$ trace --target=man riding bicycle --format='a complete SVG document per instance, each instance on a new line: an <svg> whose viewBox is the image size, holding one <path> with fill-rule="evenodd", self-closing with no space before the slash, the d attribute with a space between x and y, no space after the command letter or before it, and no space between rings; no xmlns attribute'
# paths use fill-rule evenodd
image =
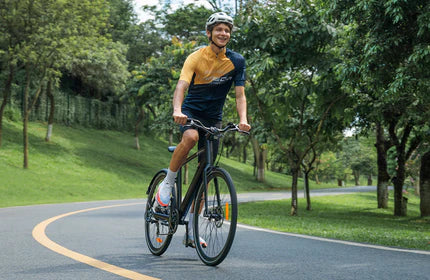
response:
<svg viewBox="0 0 430 280"><path fill-rule="evenodd" d="M239 54L226 48L230 38L233 27L233 19L225 13L218 12L211 15L206 22L206 33L209 40L209 45L198 50L188 56L183 66L180 77L175 90L173 100L173 116L175 123L181 125L180 129L183 134L181 141L177 146L172 156L166 178L162 182L156 197L157 207L168 207L173 187L174 186L178 169L185 160L189 152L197 142L200 150L204 145L204 135L193 128L185 126L188 118L193 118L199 120L206 126L212 126L221 127L223 107L228 93L233 83L235 84L236 106L239 117L239 129L249 132L250 128L247 119L247 107L244 87L245 83L245 59ZM192 235L184 237L184 245L195 247L194 239ZM215 143L214 150L214 159L218 149L218 143ZM188 223L188 232L192 233L192 223ZM193 209L191 209L189 220L193 220ZM188 89L188 93L184 99L186 89ZM203 239L199 243L206 243Z"/></svg>

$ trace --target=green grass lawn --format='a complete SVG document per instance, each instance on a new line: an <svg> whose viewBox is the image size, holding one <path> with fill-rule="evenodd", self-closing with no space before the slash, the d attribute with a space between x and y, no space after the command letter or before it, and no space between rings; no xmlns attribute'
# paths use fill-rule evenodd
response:
<svg viewBox="0 0 430 280"><path fill-rule="evenodd" d="M408 195L408 217L393 217L393 200L389 199L389 209L376 209L376 193L359 193L357 194L319 197L311 198L312 208L311 212L306 210L306 203L305 199L299 199L299 216L289 216L291 200L286 200L248 203L239 205L239 222L255 226L286 232L303 234L345 240L405 248L412 248L426 250L430 250L430 218L420 218L419 207L419 198L412 194ZM394 197L391 192L390 197Z"/></svg>

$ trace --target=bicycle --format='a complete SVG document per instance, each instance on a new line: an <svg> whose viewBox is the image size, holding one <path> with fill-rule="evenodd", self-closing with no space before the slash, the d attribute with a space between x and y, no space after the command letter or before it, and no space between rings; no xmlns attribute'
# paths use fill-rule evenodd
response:
<svg viewBox="0 0 430 280"><path fill-rule="evenodd" d="M240 130L237 124L229 123L225 128L205 127L200 121L193 119L188 119L187 125L198 129L202 129L205 133L205 146L201 149L186 159L179 169L169 207L163 211L154 210L155 195L159 185L167 174L166 168L158 171L151 181L147 191L148 195L145 214L145 232L146 242L151 253L158 256L162 255L167 249L179 225L185 225L187 237L188 235L188 222L193 222L193 232L197 254L204 264L211 266L215 266L221 263L227 255L232 245L236 231L237 217L237 197L233 182L228 172L213 163L213 143L215 139L220 138L227 132L235 131L249 134L248 132ZM182 167L202 154L202 157L184 198L182 200ZM193 221L186 221L187 214L194 204ZM200 236L205 240L207 244L199 244ZM167 148L170 152L174 152L175 146Z"/></svg>

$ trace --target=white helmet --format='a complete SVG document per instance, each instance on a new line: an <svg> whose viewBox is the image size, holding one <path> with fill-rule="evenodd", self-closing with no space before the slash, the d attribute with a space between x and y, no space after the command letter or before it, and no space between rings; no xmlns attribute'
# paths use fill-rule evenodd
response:
<svg viewBox="0 0 430 280"><path fill-rule="evenodd" d="M233 22L233 18L223 12L218 12L213 14L208 18L208 19L206 23L206 31L211 26L218 23L225 23L229 25L231 25L232 28L234 24Z"/></svg>

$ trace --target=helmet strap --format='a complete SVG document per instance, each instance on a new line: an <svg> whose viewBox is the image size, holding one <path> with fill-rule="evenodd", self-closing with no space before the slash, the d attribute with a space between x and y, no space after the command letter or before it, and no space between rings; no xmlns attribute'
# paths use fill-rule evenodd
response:
<svg viewBox="0 0 430 280"><path fill-rule="evenodd" d="M211 44L215 45L217 48L221 50L227 46L222 46L222 47L216 44L212 39L212 30L211 32L211 37L210 35L209 39L211 43Z"/></svg>

